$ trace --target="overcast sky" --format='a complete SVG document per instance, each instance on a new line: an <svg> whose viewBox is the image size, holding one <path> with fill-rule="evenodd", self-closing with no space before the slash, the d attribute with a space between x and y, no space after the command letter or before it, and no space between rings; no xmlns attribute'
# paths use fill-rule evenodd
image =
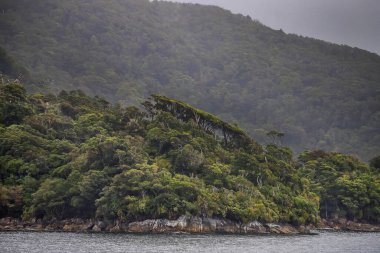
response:
<svg viewBox="0 0 380 253"><path fill-rule="evenodd" d="M177 2L187 2L213 5L217 5L233 12L248 15L266 25L275 29L281 29L287 33L294 33L340 44L345 44L350 46L362 48L376 53L380 55L380 0L171 0Z"/></svg>

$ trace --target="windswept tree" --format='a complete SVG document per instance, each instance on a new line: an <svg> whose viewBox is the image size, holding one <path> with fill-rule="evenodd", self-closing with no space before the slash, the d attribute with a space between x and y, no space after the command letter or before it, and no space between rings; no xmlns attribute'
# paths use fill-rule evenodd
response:
<svg viewBox="0 0 380 253"><path fill-rule="evenodd" d="M282 139L285 135L285 133L274 130L272 130L268 132L267 131L266 135L271 138L273 144L281 144L281 141Z"/></svg>
<svg viewBox="0 0 380 253"><path fill-rule="evenodd" d="M222 137L225 146L229 145L240 148L240 147L247 146L253 142L249 136L242 130L238 127L230 124L221 120L216 116L199 109L195 108L188 104L180 101L156 94L151 96L155 104L145 102L144 105L149 113L159 113L159 111L164 111L170 113L180 120L187 122L192 120L200 127L206 131L214 135Z"/></svg>

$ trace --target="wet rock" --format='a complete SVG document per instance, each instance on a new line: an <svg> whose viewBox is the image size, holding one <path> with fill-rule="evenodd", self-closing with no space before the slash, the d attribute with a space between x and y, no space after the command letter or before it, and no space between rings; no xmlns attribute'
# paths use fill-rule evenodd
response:
<svg viewBox="0 0 380 253"><path fill-rule="evenodd" d="M177 230L177 224L178 224L176 220L169 220L163 219L161 220L156 220L152 232L155 233L162 233L173 232Z"/></svg>
<svg viewBox="0 0 380 253"><path fill-rule="evenodd" d="M101 230L105 230L108 225L105 221L99 221L97 224L97 225Z"/></svg>
<svg viewBox="0 0 380 253"><path fill-rule="evenodd" d="M9 225L13 224L13 219L9 217L4 217L6 218L1 218L0 221L0 225L3 226L11 226Z"/></svg>
<svg viewBox="0 0 380 253"><path fill-rule="evenodd" d="M92 230L95 225L96 224L92 221L88 222L84 225L84 230L88 230L86 231Z"/></svg>
<svg viewBox="0 0 380 253"><path fill-rule="evenodd" d="M31 230L40 231L44 230L44 228L43 224L34 224L30 226Z"/></svg>
<svg viewBox="0 0 380 253"><path fill-rule="evenodd" d="M217 225L216 232L223 233L239 233L241 232L241 228L240 224L233 222L229 220L217 220Z"/></svg>
<svg viewBox="0 0 380 253"><path fill-rule="evenodd" d="M154 220L146 220L142 222L133 222L129 223L128 230L129 232L138 233L146 233L151 232L153 227L154 227Z"/></svg>
<svg viewBox="0 0 380 253"><path fill-rule="evenodd" d="M309 226L301 226L298 228L298 232L302 234L309 234L311 229L310 228Z"/></svg>
<svg viewBox="0 0 380 253"><path fill-rule="evenodd" d="M181 216L179 219L175 220L158 219L156 220L147 220L139 222L132 222L128 224L128 231L136 233L163 233L179 231L200 231L201 221L197 221L197 223L192 226L189 226L190 223L189 218Z"/></svg>
<svg viewBox="0 0 380 253"><path fill-rule="evenodd" d="M344 227L344 230L353 231L373 232L379 232L380 230L380 226L376 225L369 224L365 223L358 223L350 221L348 221Z"/></svg>
<svg viewBox="0 0 380 253"><path fill-rule="evenodd" d="M331 228L335 228L333 227L340 228L338 227L337 227L335 223L331 220L328 220L326 223L327 226Z"/></svg>
<svg viewBox="0 0 380 253"><path fill-rule="evenodd" d="M129 224L128 229L129 232L144 233L150 232L154 226L154 222L156 221L151 220L147 220L143 222L133 222Z"/></svg>
<svg viewBox="0 0 380 253"><path fill-rule="evenodd" d="M73 223L68 223L70 224L66 224L63 226L63 230L69 232L73 232L82 231L82 229L81 225Z"/></svg>
<svg viewBox="0 0 380 253"><path fill-rule="evenodd" d="M74 226L71 224L65 224L63 228L64 231L73 231L72 227Z"/></svg>
<svg viewBox="0 0 380 253"><path fill-rule="evenodd" d="M129 223L120 223L119 225L122 231L128 231L128 227Z"/></svg>
<svg viewBox="0 0 380 253"><path fill-rule="evenodd" d="M285 224L280 224L268 223L264 226L266 226L268 232L276 234L294 234L298 233L298 230L293 227L293 226Z"/></svg>
<svg viewBox="0 0 380 253"><path fill-rule="evenodd" d="M202 218L198 217L192 217L190 218L185 230L187 231L185 232L195 233L199 233L203 231L203 227Z"/></svg>
<svg viewBox="0 0 380 253"><path fill-rule="evenodd" d="M325 229L344 230L348 231L367 232L380 232L380 225L373 224L361 223L344 219L336 219L328 220L322 219L317 225L317 229Z"/></svg>
<svg viewBox="0 0 380 253"><path fill-rule="evenodd" d="M62 230L64 225L64 224L60 222L55 222L57 223L52 223L47 226L51 226L54 230Z"/></svg>
<svg viewBox="0 0 380 253"><path fill-rule="evenodd" d="M182 216L181 216L176 220L177 224L177 229L178 227L181 231L182 230L187 227L189 221L189 217L184 215Z"/></svg>
<svg viewBox="0 0 380 253"><path fill-rule="evenodd" d="M295 227L287 224L285 225L281 225L279 230L281 234L298 234L299 232Z"/></svg>
<svg viewBox="0 0 380 253"><path fill-rule="evenodd" d="M107 224L106 228L104 229L101 230L103 231L109 231L116 225L112 224Z"/></svg>
<svg viewBox="0 0 380 253"><path fill-rule="evenodd" d="M252 221L254 222L251 222L242 226L242 231L243 233L254 234L261 234L268 233L264 225L257 221Z"/></svg>
<svg viewBox="0 0 380 253"><path fill-rule="evenodd" d="M279 234L280 233L279 228L281 227L277 224L272 223L269 223L265 224L265 226L268 232Z"/></svg>
<svg viewBox="0 0 380 253"><path fill-rule="evenodd" d="M92 229L92 231L97 232L101 232L102 231L100 227L98 225L94 225Z"/></svg>
<svg viewBox="0 0 380 253"><path fill-rule="evenodd" d="M110 232L114 233L118 233L123 232L123 230L120 225L116 225L109 229Z"/></svg>
<svg viewBox="0 0 380 253"><path fill-rule="evenodd" d="M219 222L219 220L210 218L202 218L202 231L200 232L208 233L212 232L216 232L217 231L217 227Z"/></svg>
<svg viewBox="0 0 380 253"><path fill-rule="evenodd" d="M295 227L287 224L270 223L266 224L255 221L246 224L242 224L224 219L206 218L186 216L182 216L175 220L160 219L140 221L138 222L124 223L120 221L102 221L75 219L43 221L44 220L33 220L23 221L9 217L0 219L0 230L35 231L60 231L79 232L92 231L97 232L104 231L117 233L122 232L147 233L228 233L261 234L268 233L283 234L310 233L310 230L316 228L311 225ZM380 225L360 223L343 219L325 220L322 219L317 225L316 229L331 229L353 231L357 231L380 232Z"/></svg>
<svg viewBox="0 0 380 253"><path fill-rule="evenodd" d="M47 231L54 231L61 230L61 228L58 228L53 225L55 224L50 224L46 226L45 229Z"/></svg>
<svg viewBox="0 0 380 253"><path fill-rule="evenodd" d="M176 220L168 220L164 219L158 220L147 220L139 222L133 222L128 225L128 231L136 233L159 233L176 232L199 233L210 233L215 232L232 233L236 233L240 231L240 227L238 224L228 221L208 218L192 217L182 216Z"/></svg>

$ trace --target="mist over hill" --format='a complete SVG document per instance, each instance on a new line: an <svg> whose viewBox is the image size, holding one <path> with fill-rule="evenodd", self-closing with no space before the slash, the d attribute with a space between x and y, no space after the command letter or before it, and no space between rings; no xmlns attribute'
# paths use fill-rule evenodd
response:
<svg viewBox="0 0 380 253"><path fill-rule="evenodd" d="M380 56L360 49L328 43L319 40L286 34L280 30L273 30L247 16L233 14L218 7L139 0L78 1L36 0L3 0L0 4L0 45L12 59L27 69L33 82L28 85L28 90L56 93L63 89L81 89L90 95L100 95L112 101L136 106L153 92L185 101L219 116L225 120L236 122L260 142L268 142L266 133L271 130L285 132L283 143L290 146L297 152L304 149L321 149L355 154L366 160L380 154Z"/></svg>

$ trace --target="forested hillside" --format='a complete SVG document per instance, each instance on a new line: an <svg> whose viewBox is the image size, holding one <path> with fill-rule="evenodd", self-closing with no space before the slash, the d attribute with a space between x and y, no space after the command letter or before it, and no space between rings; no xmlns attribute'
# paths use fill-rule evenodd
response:
<svg viewBox="0 0 380 253"><path fill-rule="evenodd" d="M25 219L42 218L46 221L69 218L92 218L125 221L132 221L156 218L175 219L182 215L191 215L201 217L225 218L238 222L260 221L265 222L286 222L296 225L316 223L320 216L328 218L343 217L353 220L379 222L380 212L380 190L379 157L373 160L369 166L348 155L318 151L304 151L297 162L292 157L292 152L288 147L272 144L263 146L253 140L241 129L186 103L156 94L144 102L144 110L112 104L101 98L87 96L80 90L60 92L58 96L38 94L27 95L24 87L17 82L2 79L0 86L0 217L11 216Z"/></svg>
<svg viewBox="0 0 380 253"><path fill-rule="evenodd" d="M137 105L152 93L158 93L188 102L213 113L228 121L237 123L260 142L267 142L266 132L273 130L285 133L283 143L293 148L297 153L306 148L328 150L356 154L366 161L380 153L380 71L380 56L359 49L336 45L313 39L298 36L271 29L248 17L236 15L217 7L141 0L85 0L81 1L35 0L1 0L0 5L0 44L15 61L24 65L36 82L26 86L30 91L55 92L79 88L92 95L100 94L113 102L119 101L127 105Z"/></svg>

